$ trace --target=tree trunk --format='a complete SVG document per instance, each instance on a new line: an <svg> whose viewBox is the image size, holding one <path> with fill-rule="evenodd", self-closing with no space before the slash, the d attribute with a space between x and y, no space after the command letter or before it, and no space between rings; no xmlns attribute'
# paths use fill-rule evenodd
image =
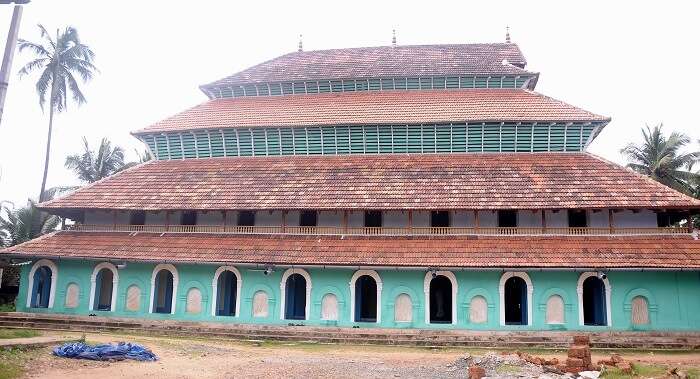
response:
<svg viewBox="0 0 700 379"><path fill-rule="evenodd" d="M49 100L50 106L49 122L47 139L45 157L43 176L39 198L39 203L45 201L45 193L47 177L49 165L50 155L50 150L52 135L52 128L54 112L53 95L53 87L52 90L52 98Z"/></svg>

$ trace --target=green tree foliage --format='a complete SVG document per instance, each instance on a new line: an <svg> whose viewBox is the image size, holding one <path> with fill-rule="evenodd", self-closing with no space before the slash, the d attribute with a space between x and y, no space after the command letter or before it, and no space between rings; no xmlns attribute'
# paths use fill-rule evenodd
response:
<svg viewBox="0 0 700 379"><path fill-rule="evenodd" d="M83 83L90 81L97 69L93 64L95 55L89 47L81 42L77 30L73 27L67 27L61 32L57 29L55 38L50 35L43 25L38 25L40 32L41 42L33 42L22 39L18 40L19 52L30 51L34 57L19 70L20 77L36 72L40 74L35 86L41 108L44 109L48 98L49 108L49 119L43 176L39 198L39 202L47 200L43 197L45 192L49 163L54 113L65 111L70 97L79 105L85 103L86 99L80 88L77 78L81 79Z"/></svg>
<svg viewBox="0 0 700 379"><path fill-rule="evenodd" d="M109 176L132 165L125 163L124 150L118 146L112 146L111 142L106 138L102 138L99 146L96 151L90 148L87 139L83 136L83 152L79 154L75 154L66 156L65 167L72 170L80 180L89 183L95 182Z"/></svg>
<svg viewBox="0 0 700 379"><path fill-rule="evenodd" d="M699 161L700 152L685 152L684 150L690 143L690 139L685 135L674 132L667 137L662 130L663 124L642 129L643 141L640 145L630 143L620 151L630 160L628 167L639 173L650 177L663 184L686 194L693 195L693 185L700 182L700 177L698 173L692 172L693 165Z"/></svg>

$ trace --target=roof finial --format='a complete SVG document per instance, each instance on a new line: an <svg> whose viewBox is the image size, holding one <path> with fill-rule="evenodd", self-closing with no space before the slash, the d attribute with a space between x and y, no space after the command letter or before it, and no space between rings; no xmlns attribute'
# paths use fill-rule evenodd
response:
<svg viewBox="0 0 700 379"><path fill-rule="evenodd" d="M302 34L300 34L299 37L298 48L298 52L302 52L303 51Z"/></svg>
<svg viewBox="0 0 700 379"><path fill-rule="evenodd" d="M392 47L396 47L397 43L396 36L396 31L394 28L392 31Z"/></svg>
<svg viewBox="0 0 700 379"><path fill-rule="evenodd" d="M511 39L509 31L509 26L506 26L506 43L511 43Z"/></svg>

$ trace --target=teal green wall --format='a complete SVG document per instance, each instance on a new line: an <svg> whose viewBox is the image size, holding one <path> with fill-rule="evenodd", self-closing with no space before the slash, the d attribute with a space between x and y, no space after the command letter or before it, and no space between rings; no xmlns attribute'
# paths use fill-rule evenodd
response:
<svg viewBox="0 0 700 379"><path fill-rule="evenodd" d="M253 323L286 324L290 321L280 320L280 282L284 269L278 269L269 275L241 267L242 285L239 317L211 317L212 281L217 265L176 265L179 275L175 315L149 314L150 284L154 264L129 263L125 268L119 270L118 294L115 312L89 311L90 278L94 267L101 262L59 261L56 294L53 309L29 309L25 308L30 264L23 267L21 285L17 305L18 311L42 312L86 315L92 313L108 316ZM497 271L455 271L458 284L456 325L426 325L424 321L424 271L377 270L383 282L381 324L358 323L363 327L377 327L451 328L492 330L514 329L521 330L605 330L609 327L579 327L576 285L580 273L571 271L533 271L528 273L533 283L532 326L499 326L499 281L502 273ZM700 330L700 274L696 272L622 272L615 271L607 273L612 290L612 330ZM351 304L349 284L354 271L349 269L308 269L312 282L310 320L301 322L308 325L328 325L351 326ZM558 327L545 324L545 304L551 294L558 294L564 299L566 314L565 324ZM646 296L649 303L650 325L633 328L630 318L632 298L638 295ZM394 323L393 300L401 293L409 294L413 302L413 321L409 323ZM470 324L468 318L468 305L474 295L484 296L488 302L488 322L484 324ZM339 303L339 321L320 321L322 296L330 292L335 293ZM252 299L254 292L262 289L269 293L269 317L252 319ZM185 313L186 295L190 287L198 287L202 292L202 312L196 315ZM135 284L141 288L141 309L138 313L125 311L127 287ZM67 285L74 282L80 286L80 301L77 309L64 308Z"/></svg>

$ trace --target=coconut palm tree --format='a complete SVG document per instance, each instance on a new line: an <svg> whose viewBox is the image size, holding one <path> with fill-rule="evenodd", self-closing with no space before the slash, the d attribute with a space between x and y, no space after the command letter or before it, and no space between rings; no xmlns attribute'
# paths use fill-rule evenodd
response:
<svg viewBox="0 0 700 379"><path fill-rule="evenodd" d="M61 221L58 216L50 215L37 209L34 201L30 200L26 206L14 209L4 208L4 216L0 216L0 234L3 236L4 242L7 246L11 246L25 242L57 229Z"/></svg>
<svg viewBox="0 0 700 379"><path fill-rule="evenodd" d="M650 128L642 129L643 141L641 145L630 143L620 151L630 160L628 167L659 182L684 193L692 194L692 184L699 180L699 174L690 171L692 167L700 157L700 152L684 152L683 149L690 143L690 139L685 135L675 132L666 137L662 132L663 123Z"/></svg>
<svg viewBox="0 0 700 379"><path fill-rule="evenodd" d="M48 97L49 113L48 134L47 138L43 176L39 198L40 202L46 200L43 196L45 192L49 163L54 113L66 111L69 95L79 105L85 103L86 99L81 90L76 76L85 83L91 80L97 69L93 64L95 54L89 47L81 42L77 30L73 27L67 27L62 33L57 29L55 39L48 33L44 26L38 25L42 41L37 43L22 39L18 40L19 53L27 50L32 52L34 57L19 70L20 77L36 72L41 72L35 86L39 99L39 104L43 111Z"/></svg>
<svg viewBox="0 0 700 379"><path fill-rule="evenodd" d="M95 151L91 149L86 138L83 136L84 151L80 154L74 154L66 157L65 167L74 171L78 178L83 181L89 183L95 182L109 176L130 166L130 164L126 164L124 158L124 151L121 147L117 146L112 147L111 142L106 138L102 138L98 149Z"/></svg>

